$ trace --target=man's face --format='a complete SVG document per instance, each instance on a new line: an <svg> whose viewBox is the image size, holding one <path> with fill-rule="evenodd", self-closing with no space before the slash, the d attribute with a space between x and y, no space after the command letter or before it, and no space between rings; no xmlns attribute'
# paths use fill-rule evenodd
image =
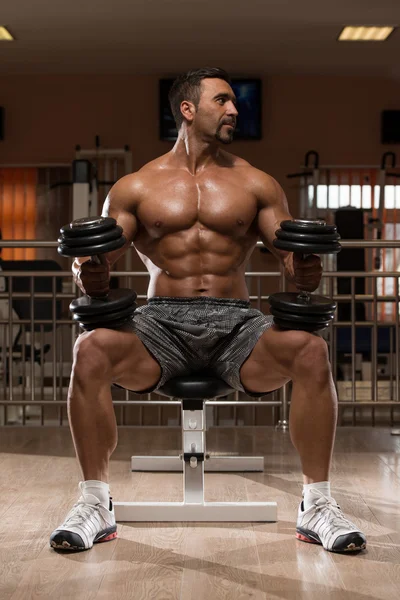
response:
<svg viewBox="0 0 400 600"><path fill-rule="evenodd" d="M194 122L196 130L204 137L209 138L216 139L224 144L229 144L233 141L233 137L238 113L236 106L236 98L230 85L224 80L211 78L202 80L201 85L199 105L195 115Z"/></svg>

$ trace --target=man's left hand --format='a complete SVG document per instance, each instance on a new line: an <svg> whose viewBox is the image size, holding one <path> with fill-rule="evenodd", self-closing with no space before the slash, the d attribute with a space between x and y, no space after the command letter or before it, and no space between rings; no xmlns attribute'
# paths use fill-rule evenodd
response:
<svg viewBox="0 0 400 600"><path fill-rule="evenodd" d="M299 290L312 292L319 286L323 272L321 260L319 256L314 254L308 255L304 258L300 253L293 253L291 256L292 260L286 261L285 267L290 280L294 283Z"/></svg>

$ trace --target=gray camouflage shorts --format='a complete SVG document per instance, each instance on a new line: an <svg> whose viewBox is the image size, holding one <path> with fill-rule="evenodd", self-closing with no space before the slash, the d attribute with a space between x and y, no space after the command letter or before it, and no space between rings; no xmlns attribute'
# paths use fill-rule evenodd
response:
<svg viewBox="0 0 400 600"><path fill-rule="evenodd" d="M160 366L162 371L161 378L153 388L136 393L155 391L171 378L186 375L205 369L210 370L232 387L249 395L259 397L261 393L252 393L245 390L240 379L240 368L251 352L260 337L273 323L272 317L250 307L250 302L242 300L208 297L152 297L147 304L136 309L132 320L124 329L133 331L139 338Z"/></svg>

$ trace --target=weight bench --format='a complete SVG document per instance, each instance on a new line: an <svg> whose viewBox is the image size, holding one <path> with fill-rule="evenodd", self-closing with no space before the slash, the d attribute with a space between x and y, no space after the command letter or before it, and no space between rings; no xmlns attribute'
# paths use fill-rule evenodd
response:
<svg viewBox="0 0 400 600"><path fill-rule="evenodd" d="M206 452L205 440L206 424L206 409L205 400L219 398L235 391L222 380L209 374L199 373L191 376L173 378L156 392L182 401L182 453L180 457L132 457L131 462L132 470L183 471L183 502L114 502L116 520L124 522L169 522L173 521L188 522L268 522L277 520L277 502L204 502L204 471L256 471L263 470L263 457L225 457L209 458Z"/></svg>

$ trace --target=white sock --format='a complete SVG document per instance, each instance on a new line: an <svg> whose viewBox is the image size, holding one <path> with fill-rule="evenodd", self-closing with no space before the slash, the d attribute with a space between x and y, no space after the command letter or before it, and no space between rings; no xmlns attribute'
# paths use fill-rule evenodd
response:
<svg viewBox="0 0 400 600"><path fill-rule="evenodd" d="M329 497L331 496L330 483L329 481L322 481L324 482L319 482L308 484L304 484L303 487L304 509L306 510L312 506L315 502L317 500L317 496L312 491L316 489L324 495Z"/></svg>
<svg viewBox="0 0 400 600"><path fill-rule="evenodd" d="M87 480L83 482L82 490L83 494L91 494L96 497L97 497L101 504L108 509L110 504L110 497L109 484L101 481L95 480Z"/></svg>

